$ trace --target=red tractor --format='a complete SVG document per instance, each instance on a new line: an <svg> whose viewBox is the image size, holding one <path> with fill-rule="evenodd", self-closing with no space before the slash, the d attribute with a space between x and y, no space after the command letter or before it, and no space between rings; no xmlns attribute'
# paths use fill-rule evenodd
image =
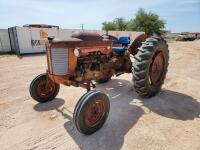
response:
<svg viewBox="0 0 200 150"><path fill-rule="evenodd" d="M100 129L103 125L108 117L110 105L108 96L101 92L90 89L95 88L95 84L91 81L96 81L96 83L103 83L109 81L113 75L118 76L125 73L133 73L133 85L136 91L139 95L147 98L156 95L160 90L166 76L168 65L169 53L168 46L163 38L156 36L146 38L145 34L141 34L132 41L131 41L130 37L123 37L117 38L113 36L105 35L101 36L96 33L78 32L80 33L75 33L68 39L61 40L50 38L46 44L47 63L48 67L47 72L38 76L31 82L30 89L30 94L33 99L41 103L52 101L57 95L61 84L68 86L82 87L87 89L88 92L82 96L76 105L73 117L74 123L78 131L84 134L91 134ZM132 54L134 57L133 63L130 58L130 57Z"/></svg>

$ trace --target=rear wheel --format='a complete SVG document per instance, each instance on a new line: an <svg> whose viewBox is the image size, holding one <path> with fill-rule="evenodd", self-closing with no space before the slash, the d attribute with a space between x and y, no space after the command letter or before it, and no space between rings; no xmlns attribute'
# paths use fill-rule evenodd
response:
<svg viewBox="0 0 200 150"><path fill-rule="evenodd" d="M43 103L53 100L57 95L59 91L60 87L60 85L56 83L49 79L47 79L47 74L42 74L40 75L39 75L35 78L33 80L30 85L30 88L29 89L31 97L38 102Z"/></svg>
<svg viewBox="0 0 200 150"><path fill-rule="evenodd" d="M135 60L133 64L133 78L134 86L136 91L140 96L147 97L151 97L157 94L160 90L165 78L167 71L168 66L169 54L168 46L164 40L162 38L158 37L151 37L146 40L138 50L138 53L134 56Z"/></svg>
<svg viewBox="0 0 200 150"><path fill-rule="evenodd" d="M74 112L73 119L76 127L79 132L87 135L91 134L95 132L101 128L104 124L108 116L110 107L109 100L109 98L103 93L95 91L89 91L89 92L82 96L76 106Z"/></svg>

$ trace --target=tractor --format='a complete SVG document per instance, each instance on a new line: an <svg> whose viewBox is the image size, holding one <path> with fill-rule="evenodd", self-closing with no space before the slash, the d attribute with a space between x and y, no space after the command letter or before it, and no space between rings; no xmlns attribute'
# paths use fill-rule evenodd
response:
<svg viewBox="0 0 200 150"><path fill-rule="evenodd" d="M93 133L100 129L104 124L108 116L110 107L109 99L107 95L99 91L95 91L95 83L99 84L107 82L114 76L118 76L125 73L132 73L133 77L133 86L135 90L140 96L148 98L156 95L160 91L166 75L168 66L169 52L167 43L162 37L156 36L148 37L143 33L139 35L133 40L129 37L117 37L109 35L100 35L96 33L88 32L74 32L69 39L63 39L49 38L45 45L46 49L47 63L48 68L46 72L35 77L32 81L29 88L31 97L39 103L45 103L53 100L58 94L61 84L68 86L81 87L87 89L87 92L80 98L75 107L73 115L73 120L76 127L80 133L88 135ZM134 56L134 60L130 59Z"/></svg>

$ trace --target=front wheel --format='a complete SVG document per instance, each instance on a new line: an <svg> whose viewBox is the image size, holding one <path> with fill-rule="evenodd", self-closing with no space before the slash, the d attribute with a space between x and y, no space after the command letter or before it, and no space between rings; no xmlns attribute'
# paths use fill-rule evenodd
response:
<svg viewBox="0 0 200 150"><path fill-rule="evenodd" d="M33 80L30 85L29 91L32 98L38 102L43 103L51 101L56 97L59 91L60 87L60 85L54 82L50 79L47 79L47 74L41 74L39 75L35 78Z"/></svg>
<svg viewBox="0 0 200 150"><path fill-rule="evenodd" d="M134 86L136 91L140 96L147 97L151 97L157 94L160 90L165 78L167 71L169 58L169 54L168 45L167 45L165 40L161 38L156 36L157 37L152 37L147 39L138 50L137 54L133 57L135 58L133 65L133 78Z"/></svg>
<svg viewBox="0 0 200 150"><path fill-rule="evenodd" d="M76 106L74 112L73 119L76 127L79 132L87 135L91 134L95 132L101 128L104 124L108 116L110 107L109 98L103 93L96 91L89 91L81 97Z"/></svg>

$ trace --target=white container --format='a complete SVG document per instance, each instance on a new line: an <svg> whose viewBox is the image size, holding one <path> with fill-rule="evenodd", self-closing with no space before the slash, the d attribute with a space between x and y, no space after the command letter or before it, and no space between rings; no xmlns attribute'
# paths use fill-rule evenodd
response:
<svg viewBox="0 0 200 150"><path fill-rule="evenodd" d="M11 52L11 48L9 36L8 31L7 29L0 29L0 53L7 53Z"/></svg>
<svg viewBox="0 0 200 150"><path fill-rule="evenodd" d="M36 28L30 27L32 28L26 27L11 27L13 28L9 28L9 32L11 44L11 48L14 53L19 54L23 54L38 53L45 52L45 42L47 39L47 37L52 37L52 36L57 38L58 36L59 29L53 28Z"/></svg>

